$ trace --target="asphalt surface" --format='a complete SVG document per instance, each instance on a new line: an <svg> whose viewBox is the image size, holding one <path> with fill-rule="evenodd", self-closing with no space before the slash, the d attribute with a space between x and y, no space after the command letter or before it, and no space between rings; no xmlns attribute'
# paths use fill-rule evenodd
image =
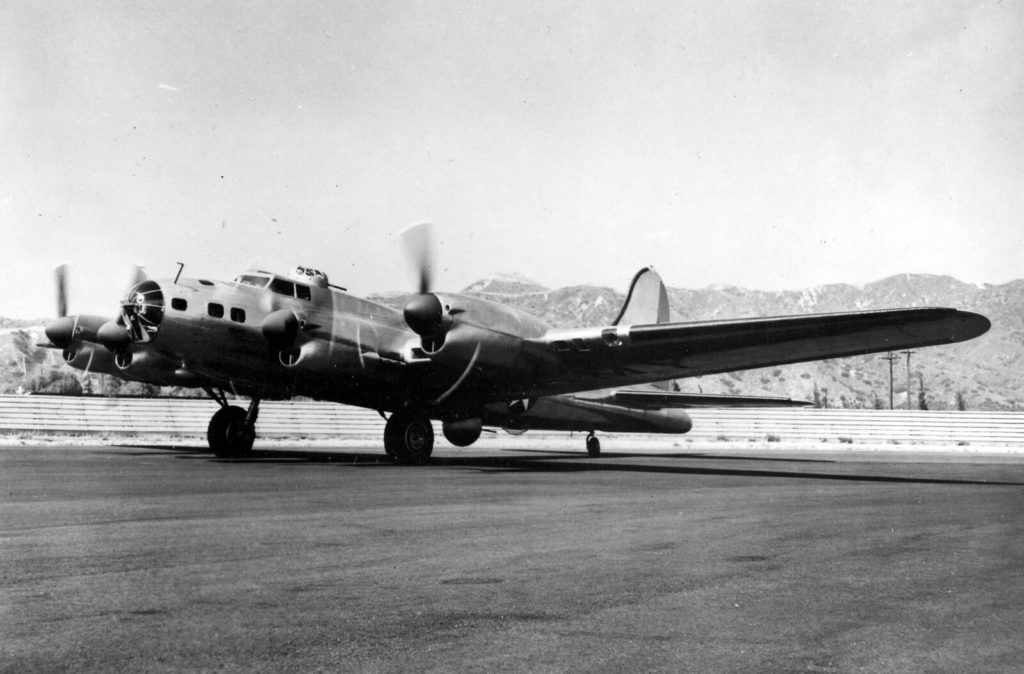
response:
<svg viewBox="0 0 1024 674"><path fill-rule="evenodd" d="M577 453L463 450L418 468L386 465L378 450L258 451L250 461L220 461L196 448L145 446L0 448L0 665L4 671L627 671L1019 671L1024 655L1020 639L1024 621L1024 457L818 453L785 454L782 443L770 453L609 454L595 461Z"/></svg>

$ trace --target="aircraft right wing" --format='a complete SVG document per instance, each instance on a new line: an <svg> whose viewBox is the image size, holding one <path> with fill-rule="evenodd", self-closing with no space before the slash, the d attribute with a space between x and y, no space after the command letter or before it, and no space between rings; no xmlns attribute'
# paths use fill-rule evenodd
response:
<svg viewBox="0 0 1024 674"><path fill-rule="evenodd" d="M740 395L691 393L671 391L637 390L613 390L608 397L608 401L630 407L645 409L691 408L778 407L813 407L813 402L782 397L764 396L744 396Z"/></svg>
<svg viewBox="0 0 1024 674"><path fill-rule="evenodd" d="M912 308L906 309L684 323L670 323L574 329L555 329L538 338L526 341L523 355L542 363L534 391L543 395L624 386L640 383L911 348L954 343L977 337L990 329L990 321L982 315L949 308Z"/></svg>

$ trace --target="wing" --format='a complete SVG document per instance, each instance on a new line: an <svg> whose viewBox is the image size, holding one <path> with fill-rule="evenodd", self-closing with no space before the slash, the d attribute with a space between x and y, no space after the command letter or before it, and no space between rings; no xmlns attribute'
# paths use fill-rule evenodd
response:
<svg viewBox="0 0 1024 674"><path fill-rule="evenodd" d="M990 328L989 320L978 314L947 308L916 308L905 309L705 322L617 326L566 330L558 328L525 343L524 354L539 363L536 393L549 394L610 387L833 358L959 342L981 335Z"/></svg>
<svg viewBox="0 0 1024 674"><path fill-rule="evenodd" d="M627 390L615 390L609 397L609 401L626 406L645 409L694 408L773 407L803 407L814 406L812 402L781 397L708 394L676 392L671 391Z"/></svg>

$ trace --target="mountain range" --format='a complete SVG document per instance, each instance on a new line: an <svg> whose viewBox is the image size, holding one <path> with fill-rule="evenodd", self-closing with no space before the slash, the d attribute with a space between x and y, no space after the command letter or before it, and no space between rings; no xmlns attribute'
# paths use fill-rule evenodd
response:
<svg viewBox="0 0 1024 674"><path fill-rule="evenodd" d="M916 350L909 355L909 401L911 408L1007 410L1024 410L1024 279L1000 285L972 285L948 276L901 274L862 286L834 284L794 291L763 291L720 285L697 289L668 288L672 321L693 321L926 306L947 306L985 314L992 322L992 329L982 337L964 343ZM811 400L828 407L889 407L890 390L890 364L884 353L679 380L677 384L683 391L780 396ZM610 288L585 285L552 289L516 274L498 274L473 283L462 292L522 309L558 327L607 325L617 316L625 295ZM42 321L17 321L0 318L0 393L67 388L70 369L63 367L57 352L33 347L42 340ZM895 407L904 407L908 401L908 355L899 352L893 362L892 394ZM149 388L98 379L86 386L96 392L153 393ZM387 294L369 298L399 308L404 305L407 295Z"/></svg>

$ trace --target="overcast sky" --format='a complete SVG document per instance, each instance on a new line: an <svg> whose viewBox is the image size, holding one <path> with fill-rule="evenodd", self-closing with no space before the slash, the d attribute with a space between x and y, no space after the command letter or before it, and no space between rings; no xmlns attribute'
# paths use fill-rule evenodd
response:
<svg viewBox="0 0 1024 674"><path fill-rule="evenodd" d="M456 290L495 271L517 271L551 287L592 282L624 290L636 268L653 263L669 286L739 285L758 289L795 289L835 282L864 283L904 271L949 274L970 282L1004 283L1024 274L1024 2L423 2L47 2L11 0L0 5L0 256L0 316L36 317L54 314L53 265L73 263L71 310L114 314L134 262L160 277L173 275L180 260L189 274L229 279L253 265L283 272L297 264L317 267L358 294L413 288L414 278L395 239L414 222L433 221L439 238L438 289Z"/></svg>

